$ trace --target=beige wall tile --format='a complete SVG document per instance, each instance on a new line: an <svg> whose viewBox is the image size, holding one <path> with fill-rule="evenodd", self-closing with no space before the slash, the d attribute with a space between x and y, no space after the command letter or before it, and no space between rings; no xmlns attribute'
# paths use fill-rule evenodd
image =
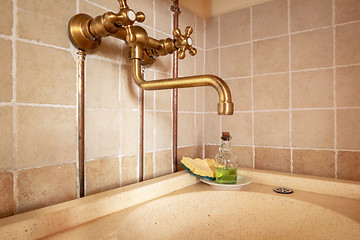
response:
<svg viewBox="0 0 360 240"><path fill-rule="evenodd" d="M205 20L202 18L198 16L196 16L196 21L195 34L195 47L197 47L203 49L204 49L204 34Z"/></svg>
<svg viewBox="0 0 360 240"><path fill-rule="evenodd" d="M102 8L101 6L104 1L96 6L93 3L93 1L81 0L79 0L79 12L81 13L85 13L89 15L94 18L99 15L105 14L103 13L106 11L103 6ZM107 1L111 1L114 5L114 2L110 0L106 0ZM102 0L94 0L99 2ZM116 2L115 3L116 5Z"/></svg>
<svg viewBox="0 0 360 240"><path fill-rule="evenodd" d="M234 110L237 111L244 111L251 110L252 106L252 100L251 91L252 93L251 86L251 79L249 78L240 78L242 79L229 80L225 80L228 85L230 89L232 96L232 100L234 104Z"/></svg>
<svg viewBox="0 0 360 240"><path fill-rule="evenodd" d="M155 177L164 176L162 175L170 174L172 171L172 151L170 150L163 150L155 152Z"/></svg>
<svg viewBox="0 0 360 240"><path fill-rule="evenodd" d="M244 9L238 10L230 13L224 14L220 16L220 46L223 46L242 42L246 42L250 40L250 8L246 8Z"/></svg>
<svg viewBox="0 0 360 240"><path fill-rule="evenodd" d="M145 117L144 122L145 126L144 135L144 148L145 152L153 151L154 149L154 135L155 117L155 113L150 111L145 111Z"/></svg>
<svg viewBox="0 0 360 240"><path fill-rule="evenodd" d="M291 32L304 30L314 28L322 27L331 25L332 21L332 0L292 0L290 3L290 18L291 16L290 25Z"/></svg>
<svg viewBox="0 0 360 240"><path fill-rule="evenodd" d="M302 33L292 35L291 44L291 60L292 70L308 69L313 68L329 67L333 65L333 32L332 28L323 29Z"/></svg>
<svg viewBox="0 0 360 240"><path fill-rule="evenodd" d="M279 72L284 72L289 70L289 55L288 40L289 40L287 36L281 37L270 39L254 42L253 47L254 74L272 73Z"/></svg>
<svg viewBox="0 0 360 240"><path fill-rule="evenodd" d="M247 147L237 146L233 146L232 149L233 153L238 157L237 163L238 167L251 168L253 168L253 147Z"/></svg>
<svg viewBox="0 0 360 240"><path fill-rule="evenodd" d="M292 90L292 108L306 108L329 107L333 106L333 69L326 69L324 70L319 70L303 72L293 72L292 75L291 92Z"/></svg>
<svg viewBox="0 0 360 240"><path fill-rule="evenodd" d="M188 51L186 51L186 55L184 59L179 59L178 72L179 70L179 76L183 77L184 76L193 76L195 73L195 57L190 55Z"/></svg>
<svg viewBox="0 0 360 240"><path fill-rule="evenodd" d="M195 56L195 61L196 69L195 73L196 75L200 75L204 74L205 67L204 56L204 51L202 50L197 49L197 54Z"/></svg>
<svg viewBox="0 0 360 240"><path fill-rule="evenodd" d="M77 177L76 166L75 162L70 164L64 164L45 167L20 170L17 173L18 198L17 213L19 213L44 207L63 202L75 199L77 195Z"/></svg>
<svg viewBox="0 0 360 240"><path fill-rule="evenodd" d="M17 142L17 154L18 158L17 163L17 168L25 167L67 162L74 161L76 158L76 143L77 139L76 124L76 116L75 109L58 108L50 107L19 107L17 110L17 131L18 135Z"/></svg>
<svg viewBox="0 0 360 240"><path fill-rule="evenodd" d="M351 67L337 68L336 71L336 105L339 107L347 107L360 106L360 83L359 79L360 73L360 66L355 66Z"/></svg>
<svg viewBox="0 0 360 240"><path fill-rule="evenodd" d="M204 88L205 100L204 98L205 104L204 102L205 111L210 112L217 112L217 106L219 99L217 91L214 88L210 87L206 87Z"/></svg>
<svg viewBox="0 0 360 240"><path fill-rule="evenodd" d="M195 89L195 97L196 101L195 106L195 111L198 112L203 112L204 110L204 101L205 87L198 87L196 88Z"/></svg>
<svg viewBox="0 0 360 240"><path fill-rule="evenodd" d="M85 86L86 96L86 107L94 107L111 108L116 109L119 104L119 66L120 65L100 60L94 59L89 58L86 62L86 82ZM121 84L122 88L124 88L124 84ZM98 70L101 69L101 71Z"/></svg>
<svg viewBox="0 0 360 240"><path fill-rule="evenodd" d="M195 105L195 88L180 88L182 89L178 89L178 109L181 111L194 111Z"/></svg>
<svg viewBox="0 0 360 240"><path fill-rule="evenodd" d="M338 170L337 177L341 179L360 181L360 154L359 152L355 152L339 151L338 156L338 163L337 161Z"/></svg>
<svg viewBox="0 0 360 240"><path fill-rule="evenodd" d="M119 133L120 129L119 122L119 114L117 111L113 111L103 110L98 109L96 110L86 110L85 115L86 132L85 133L85 159L93 159L112 156L115 156L119 154L119 144L120 138ZM135 122L137 120L132 120Z"/></svg>
<svg viewBox="0 0 360 240"><path fill-rule="evenodd" d="M194 132L195 130L195 137L194 141L195 145L203 145L203 136L204 118L204 114L195 114L195 116L196 126Z"/></svg>
<svg viewBox="0 0 360 240"><path fill-rule="evenodd" d="M281 109L289 109L289 74L281 74L261 76L254 76L254 84L253 88L254 94L254 109L259 110L270 109L274 110Z"/></svg>
<svg viewBox="0 0 360 240"><path fill-rule="evenodd" d="M183 7L181 7L181 13L179 16L179 28L184 35L185 31L185 28L188 26L192 27L194 29L192 30L196 30L196 19L195 21L196 16L194 13L187 9ZM191 37L195 42L196 39L194 31L192 32ZM173 17L172 18L173 20Z"/></svg>
<svg viewBox="0 0 360 240"><path fill-rule="evenodd" d="M336 27L336 65L356 64L360 63L360 22L346 25Z"/></svg>
<svg viewBox="0 0 360 240"><path fill-rule="evenodd" d="M330 110L306 110L304 111L292 111L292 145L295 147L301 147L324 148L334 148L334 111Z"/></svg>
<svg viewBox="0 0 360 240"><path fill-rule="evenodd" d="M124 155L133 155L137 153L138 149L138 124L139 115L138 111L122 111L120 115L121 119L120 126L120 144L121 154Z"/></svg>
<svg viewBox="0 0 360 240"><path fill-rule="evenodd" d="M195 148L195 156L199 158L203 158L203 151L204 147L201 143L201 145L196 145Z"/></svg>
<svg viewBox="0 0 360 240"><path fill-rule="evenodd" d="M250 44L242 44L242 45L220 48L220 77L225 78L233 78L245 76L249 76L251 73L251 48Z"/></svg>
<svg viewBox="0 0 360 240"><path fill-rule="evenodd" d="M39 42L50 44L67 48L70 46L70 41L67 32L67 27L65 27L70 19L75 13L75 11L69 13L65 13L69 16L67 20L59 18L59 16L53 16L51 17L41 12L34 12L26 10L18 9L17 14L17 33L20 38L38 41Z"/></svg>
<svg viewBox="0 0 360 240"><path fill-rule="evenodd" d="M148 26L153 27L154 25L154 16L153 11L154 7L153 2L154 1L144 0L136 1L128 1L129 8L134 10L136 12L140 11L144 13L145 15L145 21L142 23ZM109 0L113 3L115 1ZM99 1L103 1L101 0L96 0ZM117 4L116 0L115 3Z"/></svg>
<svg viewBox="0 0 360 240"><path fill-rule="evenodd" d="M328 177L335 178L335 152L333 151L306 150L294 149L293 154L293 173L300 174L312 175L324 177Z"/></svg>
<svg viewBox="0 0 360 240"><path fill-rule="evenodd" d="M130 66L128 65L121 65L120 68L120 105L121 109L138 109L138 97L139 89L132 77L132 71ZM147 77L147 75L144 76ZM153 79L152 77L151 80Z"/></svg>
<svg viewBox="0 0 360 240"><path fill-rule="evenodd" d="M205 113L204 116L204 138L205 144L219 144L220 142L221 133L220 132L220 116L215 113Z"/></svg>
<svg viewBox="0 0 360 240"><path fill-rule="evenodd" d="M146 153L145 156L145 166L144 171L145 169L144 178L145 179L152 179L153 177L153 165L154 165L153 161L153 157L154 153L152 152L148 153Z"/></svg>
<svg viewBox="0 0 360 240"><path fill-rule="evenodd" d="M145 109L149 109L150 110L154 109L154 102L155 92L157 91L144 91L144 98ZM154 79L154 73L155 72L146 70L145 73L145 80L150 81Z"/></svg>
<svg viewBox="0 0 360 240"><path fill-rule="evenodd" d="M71 17L71 16L75 14L76 3L72 0L55 1L37 0L18 0L17 3L17 7L21 9L27 10L34 13L42 14L49 17L55 17L59 19L59 20L68 21Z"/></svg>
<svg viewBox="0 0 360 240"><path fill-rule="evenodd" d="M123 58L123 62L128 62L128 56L125 50L123 54L122 51L125 47L125 43L124 42L120 40L115 38L108 37L106 38L102 38L102 40L101 44L98 48L91 52L93 54L110 59L115 59L113 60L121 61ZM125 58L122 56L126 56Z"/></svg>
<svg viewBox="0 0 360 240"><path fill-rule="evenodd" d="M193 113L182 113L180 112L178 116L178 146L184 146L193 145L195 144L194 140L195 132L194 134L195 128L195 114Z"/></svg>
<svg viewBox="0 0 360 240"><path fill-rule="evenodd" d="M290 142L289 137L290 139L289 126L289 111L273 111L271 112L255 112L254 117L254 135L255 145L266 146L280 146L285 147L289 146Z"/></svg>
<svg viewBox="0 0 360 240"><path fill-rule="evenodd" d="M255 150L255 169L269 170L273 171L286 172L290 173L291 160L291 156L290 149L265 148L260 147L256 147Z"/></svg>
<svg viewBox="0 0 360 240"><path fill-rule="evenodd" d="M279 0L277 1L272 1L264 4L258 5L253 7L252 12L253 21L252 19L253 26L253 39L257 39L275 36L288 33L288 15L287 0Z"/></svg>
<svg viewBox="0 0 360 240"><path fill-rule="evenodd" d="M205 19L205 31L206 35L205 40L205 49L207 49L214 48L219 46L218 31L219 31L218 26L218 21L219 17L217 16L211 18Z"/></svg>
<svg viewBox="0 0 360 240"><path fill-rule="evenodd" d="M250 113L234 113L233 115L227 116L222 116L222 129L221 127L222 132L226 131L231 133L232 139L232 144L235 145L251 145L252 143L252 114Z"/></svg>
<svg viewBox="0 0 360 240"><path fill-rule="evenodd" d="M347 149L360 150L360 109L338 109L336 114L337 122L337 148L342 149Z"/></svg>
<svg viewBox="0 0 360 240"><path fill-rule="evenodd" d="M14 182L13 181L13 174L10 172L0 172L0 205L2 206L0 209L0 218L3 218L15 214L15 205L13 187Z"/></svg>
<svg viewBox="0 0 360 240"><path fill-rule="evenodd" d="M156 118L155 129L156 133L155 138L155 148L156 150L160 150L168 148L171 148L172 136L172 116L170 112L156 112Z"/></svg>
<svg viewBox="0 0 360 240"><path fill-rule="evenodd" d="M17 101L22 102L49 104L76 104L76 64L70 52L62 50L26 43L18 42L17 45L17 71L16 75L17 79Z"/></svg>
<svg viewBox="0 0 360 240"><path fill-rule="evenodd" d="M158 110L165 110L170 111L172 107L172 100L171 102L172 96L172 90L168 89L170 90L159 90L155 91L155 109ZM157 72L155 73L156 79L161 79L170 78L170 76L169 74L159 73Z"/></svg>
<svg viewBox="0 0 360 240"><path fill-rule="evenodd" d="M14 139L13 138L13 108L9 106L3 106L1 107L0 108L0 161L0 169L11 169L14 165L13 144Z"/></svg>
<svg viewBox="0 0 360 240"><path fill-rule="evenodd" d="M219 74L219 49L215 49L211 50L205 51L205 74L210 74L218 76Z"/></svg>
<svg viewBox="0 0 360 240"><path fill-rule="evenodd" d="M0 34L10 35L12 34L13 18L13 2L10 0L5 0L3 1L2 2L2 7L0 10L0 23L1 21L0 28Z"/></svg>
<svg viewBox="0 0 360 240"><path fill-rule="evenodd" d="M66 26L70 18L75 14L76 4L73 0L57 1L41 1L31 0L29 1L22 0L18 1L17 0L18 14L17 30L19 37L51 44L64 47L69 47L70 42L67 36L67 30ZM43 24L39 25L39 23L47 23ZM35 28L32 26L40 26Z"/></svg>
<svg viewBox="0 0 360 240"><path fill-rule="evenodd" d="M0 39L0 48L2 53L2 57L0 59L0 66L1 64L0 73L0 102L9 102L11 101L13 96L12 81L12 50L11 41L3 39Z"/></svg>
<svg viewBox="0 0 360 240"><path fill-rule="evenodd" d="M343 23L358 20L360 20L360 2L357 0L335 0L335 7L336 11L335 18L335 23L340 24L338 23Z"/></svg>
<svg viewBox="0 0 360 240"><path fill-rule="evenodd" d="M215 159L215 157L219 152L219 145L205 145L205 158L210 158Z"/></svg>
<svg viewBox="0 0 360 240"><path fill-rule="evenodd" d="M131 184L138 182L138 159L137 155L132 155L130 156L125 156L121 157L121 186L123 186Z"/></svg>
<svg viewBox="0 0 360 240"><path fill-rule="evenodd" d="M108 159L103 159L92 161L88 161L85 163L86 173L86 196L90 195L116 188L120 186L119 167L119 158L110 158Z"/></svg>
<svg viewBox="0 0 360 240"><path fill-rule="evenodd" d="M171 24L172 22L172 18L170 10L170 6L171 4L169 1L165 0L155 0L155 27L156 29L168 34L171 34L172 32L172 28Z"/></svg>

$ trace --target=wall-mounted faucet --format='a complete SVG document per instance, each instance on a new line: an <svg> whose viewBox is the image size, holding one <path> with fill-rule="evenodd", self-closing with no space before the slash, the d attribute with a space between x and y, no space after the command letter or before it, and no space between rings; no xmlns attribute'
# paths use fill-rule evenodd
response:
<svg viewBox="0 0 360 240"><path fill-rule="evenodd" d="M145 29L139 26L134 26L135 21L142 22L146 19L144 13L140 12L136 13L127 6L126 0L118 0L120 7L119 13L108 12L100 16L94 18L85 14L78 14L72 17L69 23L68 28L69 36L74 46L82 50L91 50L97 48L101 43L102 37L110 36L124 40L131 49L130 54L130 59L132 62L132 68L133 76L137 85L144 90L152 90L195 87L204 86L213 86L217 91L219 96L218 109L218 114L223 115L233 115L233 105L230 90L226 83L218 77L213 75L204 75L148 81L144 80L141 73L141 65L145 65L154 64L156 57L168 55L178 50L178 55L180 59L184 59L186 49L193 57L196 53L196 49L192 47L193 42L190 36L193 30L190 26L186 27L184 36L178 28L173 31L174 39L168 38L159 40L149 37Z"/></svg>

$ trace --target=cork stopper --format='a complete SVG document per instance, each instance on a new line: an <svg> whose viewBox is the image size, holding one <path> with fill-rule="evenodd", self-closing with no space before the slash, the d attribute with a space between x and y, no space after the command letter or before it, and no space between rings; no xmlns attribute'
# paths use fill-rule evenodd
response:
<svg viewBox="0 0 360 240"><path fill-rule="evenodd" d="M225 141L229 141L231 136L230 137L230 132L222 132L222 134L221 139Z"/></svg>

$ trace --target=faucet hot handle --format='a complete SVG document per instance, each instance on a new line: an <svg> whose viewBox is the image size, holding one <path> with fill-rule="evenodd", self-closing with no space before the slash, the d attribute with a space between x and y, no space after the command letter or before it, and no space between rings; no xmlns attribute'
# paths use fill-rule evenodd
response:
<svg viewBox="0 0 360 240"><path fill-rule="evenodd" d="M178 49L179 58L182 59L186 58L185 57L185 51L188 50L189 50L190 55L193 56L197 53L196 49L193 47L192 46L193 42L191 37L189 36L191 35L193 31L192 27L188 26L187 26L185 30L185 35L182 35L180 29L176 28L173 32L173 36L174 36L176 40L175 44Z"/></svg>

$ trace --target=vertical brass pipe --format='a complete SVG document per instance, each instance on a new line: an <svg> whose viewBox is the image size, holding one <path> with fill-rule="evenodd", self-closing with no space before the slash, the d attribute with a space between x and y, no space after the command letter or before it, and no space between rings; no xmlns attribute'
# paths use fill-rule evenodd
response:
<svg viewBox="0 0 360 240"><path fill-rule="evenodd" d="M84 80L84 69L85 57L86 55L84 51L78 50L77 54L78 56L78 74L77 78L78 82L78 107L77 105L78 111L78 168L79 172L78 175L80 191L80 197L85 197L85 186L84 188L85 182L84 165L85 155L84 157L85 151L85 118L84 120L85 113Z"/></svg>
<svg viewBox="0 0 360 240"><path fill-rule="evenodd" d="M139 106L139 120L140 118L139 125L139 170L139 180L140 182L144 180L144 90L140 88L139 89L139 98L138 102Z"/></svg>
<svg viewBox="0 0 360 240"><path fill-rule="evenodd" d="M177 172L177 145L178 123L178 90L179 89L175 88L172 91L172 108L173 130L173 148L173 172ZM173 0L173 5L171 6L171 10L173 13L173 29L174 29L178 28L179 16L180 12L179 5L179 1L177 0ZM173 58L172 77L174 78L178 78L178 53L176 50L173 54Z"/></svg>

